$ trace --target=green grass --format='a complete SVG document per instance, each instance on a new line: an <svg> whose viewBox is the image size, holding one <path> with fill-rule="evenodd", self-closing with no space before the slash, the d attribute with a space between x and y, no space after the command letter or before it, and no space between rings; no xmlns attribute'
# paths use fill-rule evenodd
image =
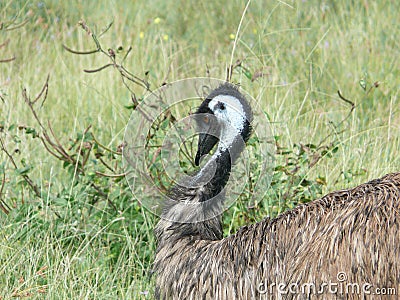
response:
<svg viewBox="0 0 400 300"><path fill-rule="evenodd" d="M117 70L110 68L94 74L87 74L82 70L97 68L109 62L104 55L76 56L64 50L62 44L77 50L90 50L95 48L92 39L76 24L83 18L96 34L113 21L112 27L99 40L105 49L123 47L117 57L122 57L131 45L132 51L125 61L126 68L142 78L146 75L153 88L183 78L205 76L224 79L231 59L234 38L238 36L232 62L241 61L241 66L234 69L232 80L239 83L262 104L280 145L288 153L277 156L274 186L256 208L249 209L242 198L225 213L226 232L235 232L238 226L272 215L335 189L349 187L400 169L399 39L398 1L314 1L253 1L246 12L239 33L237 29L246 3L233 0L227 4L211 1L186 1L179 3L160 1L73 1L3 1L0 5L0 45L9 39L9 44L0 49L0 60L16 56L12 62L0 64L0 124L3 128L0 135L19 166L27 166L31 179L40 187L42 198L36 197L13 167L4 151L0 152L0 175L4 176L1 198L10 208L10 214L0 213L0 299L18 298L41 299L133 299L150 298L153 288L149 272L155 248L152 232L156 218L131 198L125 184L94 177L75 177L69 167L48 154L39 141L17 126L39 128L22 96L23 87L34 98L50 74L48 97L42 108L38 105L39 116L46 124L48 119L62 144L67 145L90 125L92 134L107 147L116 149L123 139L124 128L130 116L130 93L123 84ZM313 153L302 153L296 145L335 145L335 151L317 152L324 156L310 168ZM84 183L91 180L104 187L117 209L111 209L105 200L93 201L98 196ZM339 126L340 121L346 118L350 106L338 97L337 90L356 105L353 113ZM139 97L145 93L139 86L130 86ZM297 175L292 177L284 173L299 167ZM26 24L14 30L7 30L27 20ZM64 217L60 221L52 210L60 212ZM251 76L264 74L252 82Z"/></svg>

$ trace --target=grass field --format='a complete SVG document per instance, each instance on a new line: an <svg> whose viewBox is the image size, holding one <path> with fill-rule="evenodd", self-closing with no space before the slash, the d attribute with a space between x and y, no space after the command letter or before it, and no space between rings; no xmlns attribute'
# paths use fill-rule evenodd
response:
<svg viewBox="0 0 400 300"><path fill-rule="evenodd" d="M0 136L1 140L0 165L1 185L0 200L0 299L151 299L153 288L150 271L155 245L152 230L157 219L132 197L123 179L97 176L97 172L110 173L109 169L98 161L102 157L119 168L121 159L115 152L123 140L124 130L132 111L131 92L140 99L146 92L144 88L130 82L125 86L117 69L112 67L91 74L82 70L98 68L110 62L106 54L77 55L64 50L63 45L75 50L86 51L96 49L93 39L77 22L84 20L105 51L112 48L118 62L130 51L124 62L126 69L149 82L152 89L179 79L201 76L226 79L228 67L233 64L232 82L238 83L258 100L271 123L277 147L275 173L266 200L250 209L242 198L225 213L226 234L234 232L240 226L280 212L332 190L349 187L400 169L400 141L399 62L400 52L398 12L400 7L399 1L252 1L243 15L246 3L242 1L219 2L215 1L14 1L5 0L0 3ZM24 88L33 101L50 75L46 102L42 96L34 105L35 111L49 132L51 127L59 143L65 146L76 164L52 156L40 141L43 131L23 97ZM349 115L351 105L339 97L337 90L356 107ZM78 170L86 155L87 159L85 173ZM90 136L83 133L90 126ZM99 35L112 22L108 31Z"/></svg>

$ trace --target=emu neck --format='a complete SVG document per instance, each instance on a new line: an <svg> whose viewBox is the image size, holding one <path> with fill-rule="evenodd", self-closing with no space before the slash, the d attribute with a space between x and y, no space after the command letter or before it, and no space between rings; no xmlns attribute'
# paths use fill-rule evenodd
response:
<svg viewBox="0 0 400 300"><path fill-rule="evenodd" d="M224 189L229 179L232 165L240 153L243 148L243 140L239 137L227 148L219 145L216 151L210 159L197 174L193 176L189 182L184 182L175 186L171 191L164 207L162 218L155 228L155 232L158 242L158 250L180 240L187 239L188 244L195 240L218 240L222 239L223 235L221 213L222 215L225 197L225 193Z"/></svg>
<svg viewBox="0 0 400 300"><path fill-rule="evenodd" d="M218 149L217 150L207 163L203 167L195 177L196 182L193 182L195 187L196 186L202 187L202 193L201 201L203 202L213 198L220 194L226 185L229 179L232 164L231 161L231 157L228 149Z"/></svg>
<svg viewBox="0 0 400 300"><path fill-rule="evenodd" d="M235 162L244 148L244 142L243 138L231 125L223 125L217 148L215 152L209 160L194 178L194 186L204 186L205 192L203 195L205 200L211 199L221 193L229 179L232 166Z"/></svg>

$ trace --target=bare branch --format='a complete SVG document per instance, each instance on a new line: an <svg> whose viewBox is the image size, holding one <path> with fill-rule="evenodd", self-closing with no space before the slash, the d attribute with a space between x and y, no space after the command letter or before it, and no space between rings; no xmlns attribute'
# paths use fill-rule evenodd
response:
<svg viewBox="0 0 400 300"><path fill-rule="evenodd" d="M6 24L1 22L0 25L0 30L9 31L11 31L22 27L29 22L29 19L27 19L18 24L14 25L16 26L11 27L15 22L16 16L14 19Z"/></svg>
<svg viewBox="0 0 400 300"><path fill-rule="evenodd" d="M0 63L7 63L12 61L16 59L14 55L13 57L6 59L2 59L1 58Z"/></svg>
<svg viewBox="0 0 400 300"><path fill-rule="evenodd" d="M128 90L133 94L134 93L127 83L127 81L131 82L144 88L149 92L152 93L149 82L148 81L137 76L127 70L123 65L128 55L131 53L132 47L130 47L124 56L118 64L116 58L116 52L111 48L106 51L103 49L95 33L89 27L84 20L80 20L78 24L84 29L87 34L91 36L96 46L96 50L86 51L81 51L73 50L67 46L63 45L64 49L71 53L80 55L93 54L97 52L100 52L107 56L112 62L96 69L84 69L84 72L89 73L95 73L103 70L113 65L119 72L123 83ZM107 27L98 35L99 37L109 30L113 23L113 21L107 25Z"/></svg>
<svg viewBox="0 0 400 300"><path fill-rule="evenodd" d="M114 173L116 173L116 171L100 157L99 158L100 162L109 170Z"/></svg>
<svg viewBox="0 0 400 300"><path fill-rule="evenodd" d="M35 184L27 174L21 174L21 175L27 184L30 186L37 197L41 198L41 195L39 187ZM18 166L13 157L8 151L5 146L3 139L0 136L0 141L1 149L6 155L9 159L13 166L17 171L18 167Z"/></svg>
<svg viewBox="0 0 400 300"><path fill-rule="evenodd" d="M62 45L65 50L71 53L79 55L86 55L96 53L100 51L98 49L87 51L80 51L74 50L70 48L63 44L64 45Z"/></svg>
<svg viewBox="0 0 400 300"><path fill-rule="evenodd" d="M12 61L16 59L16 57L14 56L11 57L6 59L0 59L0 63L7 63ZM8 46L8 45L10 41L8 38L4 43L0 44L0 48L2 48Z"/></svg>
<svg viewBox="0 0 400 300"><path fill-rule="evenodd" d="M41 106L42 107L44 103L47 98L48 90L48 86L50 75L48 74L47 78L44 85L43 85L42 89L36 97L32 102L32 104L36 103L42 96L44 94L43 100Z"/></svg>
<svg viewBox="0 0 400 300"><path fill-rule="evenodd" d="M98 141L94 135L93 136L93 132L92 135L93 139L97 145L105 150L110 153L117 154L115 155L120 155L123 153L115 151L107 147Z"/></svg>
<svg viewBox="0 0 400 300"><path fill-rule="evenodd" d="M76 162L67 152L64 148L55 134L53 129L50 123L50 121L48 121L48 126L51 133L55 141L55 145L49 138L47 139L50 144L52 145L55 150L64 157L64 161L67 161L73 163L71 164L75 164Z"/></svg>
<svg viewBox="0 0 400 300"><path fill-rule="evenodd" d="M371 86L368 90L366 94L368 95L374 88L378 88L380 86L380 82L379 81L375 81L373 85L371 85Z"/></svg>
<svg viewBox="0 0 400 300"><path fill-rule="evenodd" d="M339 89L337 92L340 99L344 101L352 106L351 111L355 108L355 104L351 101L343 97Z"/></svg>
<svg viewBox="0 0 400 300"><path fill-rule="evenodd" d="M338 90L337 92L340 99L347 103L351 105L351 108L349 112L345 118L338 124L337 125L336 127L338 127L348 119L354 110L355 108L355 104L351 101L343 97L340 91Z"/></svg>
<svg viewBox="0 0 400 300"><path fill-rule="evenodd" d="M330 134L329 134L324 138L322 140L319 144L318 148L320 148L323 143L329 138L334 135L336 135L344 132L346 130L337 130L351 115L354 110L356 106L353 102L347 99L343 96L339 90L337 92L340 99L346 103L351 105L351 108L349 112L345 118L344 118L337 124L336 125L331 122L334 128L334 131Z"/></svg>
<svg viewBox="0 0 400 300"><path fill-rule="evenodd" d="M41 138L40 136L42 143L48 152L52 155L57 159L63 161L64 161L64 158L62 156L58 156L52 149L51 150L47 144L46 139L42 137Z"/></svg>
<svg viewBox="0 0 400 300"><path fill-rule="evenodd" d="M130 46L127 51L125 55L124 56L121 61L121 64L122 66L125 60L128 56L132 50L132 46Z"/></svg>
<svg viewBox="0 0 400 300"><path fill-rule="evenodd" d="M25 87L22 92L24 99L31 111L36 121L39 125L42 131L43 136L41 139L42 143L48 152L56 158L60 160L68 162L72 164L76 164L77 162L64 148L58 139L54 132L50 122L48 122L48 128L52 137L51 139L46 127L43 124L38 116L35 107L34 109L34 104L41 98L43 98L42 105L45 101L47 97L48 93L48 89L49 75L42 89L36 98L32 101L28 95ZM83 168L79 168L79 172L83 172Z"/></svg>
<svg viewBox="0 0 400 300"><path fill-rule="evenodd" d="M9 206L7 204L3 199L3 192L6 180L5 171L3 174L2 182L0 190L0 208L5 214L9 214L10 210L11 210Z"/></svg>
<svg viewBox="0 0 400 300"><path fill-rule="evenodd" d="M82 164L82 170L84 170L84 168L89 158L93 147L92 143L83 141L83 139L82 138L84 148L90 150L85 154L87 155L83 155ZM92 125L90 125L84 130L83 137L85 137ZM80 151L84 154L83 150L82 152L82 146Z"/></svg>
<svg viewBox="0 0 400 300"><path fill-rule="evenodd" d="M84 72L89 73L95 73L103 70L111 66L114 66L114 64L110 63L108 64L107 64L97 69L90 70L86 69L84 69Z"/></svg>
<svg viewBox="0 0 400 300"><path fill-rule="evenodd" d="M114 21L110 22L106 27L106 28L101 31L98 36L100 37L108 31L112 26L114 22Z"/></svg>
<svg viewBox="0 0 400 300"><path fill-rule="evenodd" d="M99 194L101 196L106 200L107 200L107 202L115 211L119 211L118 210L114 203L109 199L108 195L101 190L98 186L93 183L91 185Z"/></svg>
<svg viewBox="0 0 400 300"><path fill-rule="evenodd" d="M90 29L87 25L85 21L84 20L80 20L78 23L78 25L79 25L85 30L88 35L92 35L92 31Z"/></svg>

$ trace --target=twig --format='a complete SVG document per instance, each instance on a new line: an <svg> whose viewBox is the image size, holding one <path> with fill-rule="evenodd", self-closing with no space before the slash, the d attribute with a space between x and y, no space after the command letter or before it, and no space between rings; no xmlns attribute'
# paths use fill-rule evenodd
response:
<svg viewBox="0 0 400 300"><path fill-rule="evenodd" d="M337 92L340 99L347 103L351 105L351 108L348 114L337 126L338 127L349 118L351 114L355 108L355 106L354 102L351 101L343 97L339 89Z"/></svg>
<svg viewBox="0 0 400 300"><path fill-rule="evenodd" d="M110 22L106 27L106 28L101 31L98 36L100 37L104 34L110 29L114 22L114 21Z"/></svg>
<svg viewBox="0 0 400 300"><path fill-rule="evenodd" d="M128 56L132 50L132 46L130 46L127 51L125 55L124 56L121 61L121 66L123 64L125 60Z"/></svg>
<svg viewBox="0 0 400 300"><path fill-rule="evenodd" d="M7 63L15 60L17 58L14 56L10 57L12 58L2 59L1 58L0 63Z"/></svg>
<svg viewBox="0 0 400 300"><path fill-rule="evenodd" d="M95 73L103 70L113 65L119 72L121 76L123 82L130 92L133 93L130 87L126 84L125 79L144 88L148 91L152 93L149 82L135 75L127 70L123 65L128 55L131 53L132 47L129 48L127 52L122 59L121 63L117 63L116 60L115 51L112 49L105 51L102 47L97 37L83 19L78 24L91 36L96 46L96 50L84 51L74 50L67 46L63 45L64 49L71 53L79 55L88 55L93 54L98 52L102 53L108 57L112 62L96 69L85 69L84 72L89 73ZM106 29L102 31L99 35L99 37L109 30L113 23L113 21L107 25Z"/></svg>
<svg viewBox="0 0 400 300"><path fill-rule="evenodd" d="M89 73L95 73L103 70L111 66L114 66L114 64L110 63L108 64L107 64L99 68L90 70L86 69L84 69L84 72Z"/></svg>
<svg viewBox="0 0 400 300"><path fill-rule="evenodd" d="M340 99L341 99L352 106L350 113L351 112L352 112L355 107L355 104L351 101L345 98L342 95L339 89L337 92Z"/></svg>
<svg viewBox="0 0 400 300"><path fill-rule="evenodd" d="M366 94L368 95L372 90L372 89L377 88L379 87L380 83L379 81L375 81L373 85L371 85L371 86L368 90Z"/></svg>
<svg viewBox="0 0 400 300"><path fill-rule="evenodd" d="M114 203L109 199L108 195L101 190L98 186L93 183L91 185L99 194L101 196L106 200L107 200L107 202L115 211L119 211L118 210Z"/></svg>
<svg viewBox="0 0 400 300"><path fill-rule="evenodd" d="M42 142L42 143L48 152L52 155L57 159L63 161L64 161L63 157L62 156L58 156L56 153L51 150L47 144L45 139L42 137L40 137L40 138Z"/></svg>
<svg viewBox="0 0 400 300"><path fill-rule="evenodd" d="M110 166L100 157L99 158L100 162L109 170L114 173L116 173L114 169Z"/></svg>
<svg viewBox="0 0 400 300"><path fill-rule="evenodd" d="M25 88L23 89L22 93L24 99L31 111L36 121L39 125L42 131L43 137L40 138L47 151L55 157L60 160L68 162L75 165L78 162L70 155L69 155L60 142L54 132L50 122L48 122L48 127L50 134L48 133L47 129L43 124L37 114L34 104L41 98L43 98L42 105L43 105L47 98L48 90L49 76L48 76L44 85L39 93L33 101L29 97ZM83 172L83 168L79 168L79 172ZM52 139L50 136L51 133Z"/></svg>
<svg viewBox="0 0 400 300"><path fill-rule="evenodd" d="M6 214L9 214L10 210L11 210L9 206L7 204L3 199L3 192L5 184L6 179L5 172L3 172L2 184L0 190L0 207L2 211Z"/></svg>
<svg viewBox="0 0 400 300"><path fill-rule="evenodd" d="M351 105L351 108L349 112L345 118L343 119L336 125L332 123L333 127L336 129L342 125L350 116L354 110L356 106L353 102L347 99L341 94L340 90L337 91L337 92L340 99L344 101L346 103ZM336 135L341 133L345 131L346 130L336 131L336 130L330 134L327 135L319 144L318 148L330 137L333 135Z"/></svg>
<svg viewBox="0 0 400 300"><path fill-rule="evenodd" d="M84 169L84 168L90 156L90 154L92 150L92 148L93 148L91 143L86 143L84 144L88 144L91 146L89 147L84 147L88 149L88 153L87 151L86 155L82 155L83 159L82 157L82 163L81 167L83 171Z"/></svg>
<svg viewBox="0 0 400 300"><path fill-rule="evenodd" d="M3 59L0 60L0 63L7 63L12 61L16 59L15 55L14 57L13 55L11 58ZM0 48L6 47L8 45L10 40L8 38L4 43L0 44Z"/></svg>
<svg viewBox="0 0 400 300"><path fill-rule="evenodd" d="M106 56L110 59L111 63L106 64L101 67L94 69L84 69L84 72L92 74L102 71L106 69L111 66L118 70L123 84L131 94L132 99L136 99L135 93L129 84L130 82L143 88L152 95L159 98L150 87L150 84L147 79L143 79L135 75L131 72L126 69L123 65L127 58L127 56L132 52L132 47L130 47L119 63L116 60L116 55L114 49L109 49L106 52L102 47L97 37L83 19L78 23L83 29L91 37L96 46L96 50L87 51L83 51L73 50L69 47L63 45L64 49L73 54L82 55L90 55L99 52ZM146 113L139 105L135 105L135 101L133 108L143 115L147 119L149 119ZM106 28L99 36L105 33L111 27L113 23L111 22Z"/></svg>
<svg viewBox="0 0 400 300"><path fill-rule="evenodd" d="M46 79L46 80L46 81L42 89L37 96L32 102L34 105L41 97L42 99L43 93L44 95L43 100L41 104L41 107L43 107L43 105L47 98L48 92L48 86L50 77L49 73Z"/></svg>
<svg viewBox="0 0 400 300"><path fill-rule="evenodd" d="M97 145L104 149L105 150L109 152L117 155L121 155L123 153L115 151L105 146L97 140L93 134L92 135L93 139Z"/></svg>
<svg viewBox="0 0 400 300"><path fill-rule="evenodd" d="M62 45L64 49L71 53L79 55L86 55L96 53L100 50L97 49L88 51L80 51L74 50L70 48L63 44L64 45Z"/></svg>
<svg viewBox="0 0 400 300"><path fill-rule="evenodd" d="M55 141L56 145L52 146L64 157L69 161L74 162L74 161L71 157L66 151L55 134L50 122L49 120L48 122L48 126L51 133Z"/></svg>
<svg viewBox="0 0 400 300"><path fill-rule="evenodd" d="M0 22L0 30L9 31L17 29L23 26L27 23L28 23L29 19L27 19L18 24L13 27L10 26L14 24L17 17L16 15L12 20L6 23Z"/></svg>
<svg viewBox="0 0 400 300"><path fill-rule="evenodd" d="M35 184L34 183L27 174L21 174L21 175L25 181L32 189L35 194L38 198L41 198L41 194L38 186ZM13 166L17 171L18 167L13 157L8 151L5 146L4 143L3 139L0 137L1 150L4 152L9 159Z"/></svg>

